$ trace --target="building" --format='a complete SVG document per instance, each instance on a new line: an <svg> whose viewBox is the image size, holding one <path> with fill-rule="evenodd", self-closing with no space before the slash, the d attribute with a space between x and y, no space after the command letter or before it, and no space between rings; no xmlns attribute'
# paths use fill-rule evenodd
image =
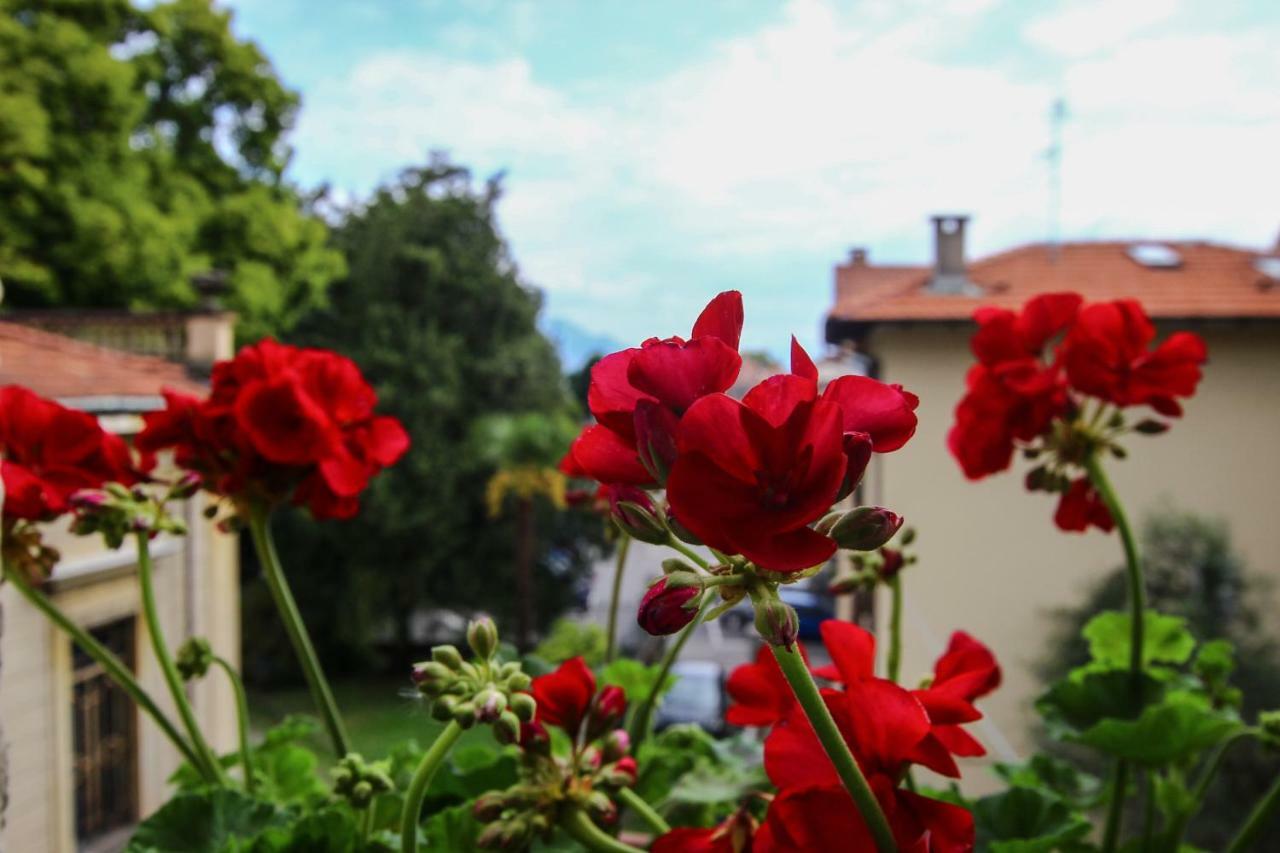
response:
<svg viewBox="0 0 1280 853"><path fill-rule="evenodd" d="M1274 486L1280 479L1280 255L1274 250L1257 251L1203 242L1151 241L1077 242L1023 246L968 263L965 258L965 216L934 217L935 259L933 266L879 266L860 248L835 270L835 300L825 322L828 343L864 354L878 378L903 385L920 396L918 434L904 450L877 458L866 482L867 500L900 511L918 530L919 563L903 575L906 593L904 674L924 675L954 629L966 629L990 645L1004 662L1005 685L984 703L991 724L977 729L996 759L1028 752L1033 700L1040 687L1030 668L1045 652L1045 615L1052 609L1082 601L1086 589L1122 560L1118 538L1097 533L1065 534L1054 528L1052 498L1025 492L1018 472L969 483L947 451L945 440L971 358L968 347L974 309L985 304L1016 308L1038 293L1073 289L1092 301L1132 296L1144 304L1163 333L1185 327L1206 339L1210 356L1199 392L1170 432L1152 440L1134 437L1129 459L1111 466L1116 485L1136 522L1166 501L1179 509L1227 518L1234 545L1254 572L1280 573L1280 528L1275 521Z"/></svg>
<svg viewBox="0 0 1280 853"><path fill-rule="evenodd" d="M179 764L178 754L149 719L139 713L90 661L8 585L0 586L3 632L0 636L0 721L8 752L8 807L0 837L0 851L102 851L119 849L134 822L160 806L170 794L167 780ZM96 414L107 429L129 436L141 427L140 413L160 406L162 386L202 394L201 376L216 359L231 355L231 315L205 312L194 315L142 316L59 313L19 315L24 323L0 322L0 384L22 384L43 395ZM153 544L160 615L172 649L192 635L206 636L219 654L238 662L240 647L237 542L216 532L202 516L203 496L196 496L182 510L191 532L187 537L159 537ZM46 589L60 607L134 666L142 684L166 711L173 711L141 617L134 555L129 546L109 552L97 537L74 537L62 525L48 531L47 540L62 551L62 559ZM234 697L224 680L212 676L190 690L195 710L216 749L231 751L237 742ZM113 349L34 327L53 327L80 337L180 357L181 361Z"/></svg>

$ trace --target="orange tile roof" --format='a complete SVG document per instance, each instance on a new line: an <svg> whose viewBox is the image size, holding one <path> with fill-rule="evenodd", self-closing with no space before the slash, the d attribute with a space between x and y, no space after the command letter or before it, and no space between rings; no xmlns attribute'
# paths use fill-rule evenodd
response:
<svg viewBox="0 0 1280 853"><path fill-rule="evenodd" d="M11 322L0 321L0 384L21 384L44 396L55 398L73 405L77 400L122 398L123 410L142 411L157 403L162 388L170 388L192 394L204 394L204 387L191 378L185 366L156 357L137 355L103 347Z"/></svg>
<svg viewBox="0 0 1280 853"><path fill-rule="evenodd" d="M1155 241L1068 242L1057 247L1056 258L1048 244L1033 244L1009 250L968 264L967 276L982 292L969 295L934 293L927 289L932 267L879 266L856 262L836 267L836 300L829 318L836 321L874 322L967 320L981 304L1016 308L1038 293L1066 290L1079 292L1088 300L1137 298L1153 318L1205 319L1280 318L1280 280L1263 274L1255 265L1257 259L1276 255L1203 242L1155 242L1178 251L1182 262L1177 268L1148 268L1129 257L1128 249Z"/></svg>

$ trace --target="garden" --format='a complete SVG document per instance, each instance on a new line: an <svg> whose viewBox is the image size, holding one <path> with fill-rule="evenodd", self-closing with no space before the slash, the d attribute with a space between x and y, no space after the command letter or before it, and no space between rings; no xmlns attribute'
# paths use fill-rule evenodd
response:
<svg viewBox="0 0 1280 853"><path fill-rule="evenodd" d="M576 655L555 663L500 635L493 618L473 618L455 644L437 644L425 660L401 660L399 686L413 691L412 738L357 751L293 590L307 586L306 567L277 546L274 522L291 505L323 523L354 516L366 491L405 457L411 437L399 420L379 412L377 395L354 361L334 351L261 340L214 367L207 397L168 393L131 446L89 416L12 385L0 391L0 441L4 450L3 579L106 672L183 757L168 803L135 828L129 851L417 851L422 850L753 851L1186 851L1227 758L1244 741L1280 746L1280 712L1243 715L1232 644L1221 636L1195 636L1184 617L1149 608L1145 553L1109 472L1172 428L1199 387L1207 347L1190 331L1159 336L1140 304L1130 300L1091 302L1067 292L1037 296L1019 309L978 310L963 398L955 403L949 450L967 478L1022 475L1028 491L1055 496L1054 522L1064 531L1100 530L1111 538L1124 565L1123 606L1092 616L1079 632L1088 659L1058 677L1035 702L1046 750L1017 765L996 764L1001 790L975 798L959 782L966 760L986 752L974 730L984 698L1001 687L1001 650L984 645L981 625L957 624L930 677L916 682L902 675L902 605L913 585L930 583L912 550L917 531L892 508L861 503L860 481L878 454L911 454L919 400L909 389L853 374L820 383L816 364L793 338L789 371L762 380L739 399L727 395L742 367L743 297L733 290L712 297L686 335L654 336L597 361L585 395L592 420L563 448L558 473L501 481L494 505L576 485L579 498L560 509L608 529L624 572L627 543L635 539L670 551L634 614L614 612L597 666ZM198 637L171 648L157 612L150 542L186 531L173 505L199 492L210 496L210 520L250 541L274 613L309 691L310 714L288 714L255 732L239 670ZM134 549L150 654L165 677L166 703L149 694L122 660L65 614L43 589L60 556L41 539L45 525L66 516L75 534ZM653 721L688 637L744 602L752 609L760 653L729 675L725 735L682 724L657 731ZM799 638L798 616L779 591L819 572L840 550L853 555L834 592L886 589L893 607L881 633L833 618L820 625L823 666ZM238 698L238 747L219 754L191 708L186 683L226 678ZM1280 807L1280 779L1259 793L1223 850L1252 851ZM630 619L668 643L654 667L617 654L619 623Z"/></svg>

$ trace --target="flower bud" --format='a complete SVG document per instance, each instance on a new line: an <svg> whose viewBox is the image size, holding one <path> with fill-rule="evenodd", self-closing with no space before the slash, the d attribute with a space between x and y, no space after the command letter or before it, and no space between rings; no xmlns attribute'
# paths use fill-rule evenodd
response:
<svg viewBox="0 0 1280 853"><path fill-rule="evenodd" d="M536 754L549 754L550 748L550 738L544 726L536 721L521 724L519 744L521 748L528 752Z"/></svg>
<svg viewBox="0 0 1280 853"><path fill-rule="evenodd" d="M601 734L617 726L625 715L627 703L625 691L617 685L607 685L600 690L594 698L588 719L588 739L593 740Z"/></svg>
<svg viewBox="0 0 1280 853"><path fill-rule="evenodd" d="M499 818L506 807L503 792L490 791L477 798L473 806L473 815L477 820L487 823Z"/></svg>
<svg viewBox="0 0 1280 853"><path fill-rule="evenodd" d="M1168 431L1169 427L1168 423L1152 419L1145 419L1137 423L1133 426L1133 430L1139 434L1150 435L1157 435Z"/></svg>
<svg viewBox="0 0 1280 853"><path fill-rule="evenodd" d="M777 597L771 596L755 602L755 627L764 640L774 646L784 646L788 648L795 642L798 635L798 619L794 609Z"/></svg>
<svg viewBox="0 0 1280 853"><path fill-rule="evenodd" d="M859 551L871 551L880 547L890 540L902 525L903 521L902 517L882 507L864 506L851 510L832 526L829 534L841 548Z"/></svg>
<svg viewBox="0 0 1280 853"><path fill-rule="evenodd" d="M701 540L681 524L677 518L668 511L667 518L667 524L673 534L681 541L687 544L695 546L699 546L703 544Z"/></svg>
<svg viewBox="0 0 1280 853"><path fill-rule="evenodd" d="M202 485L202 479L200 475L194 472L188 472L176 482L172 486L170 490L171 497L178 499L185 499L190 497L196 493Z"/></svg>
<svg viewBox="0 0 1280 853"><path fill-rule="evenodd" d="M213 653L210 645L207 640L201 637L191 637L180 647L174 661L177 670L185 682L204 677L213 662Z"/></svg>
<svg viewBox="0 0 1280 853"><path fill-rule="evenodd" d="M469 622L466 634L468 643L478 660L487 661L492 659L498 648L498 635L496 626L492 619L486 616Z"/></svg>
<svg viewBox="0 0 1280 853"><path fill-rule="evenodd" d="M844 513L840 511L834 511L827 514L814 525L814 530L819 533L828 536L833 525L842 518Z"/></svg>
<svg viewBox="0 0 1280 853"><path fill-rule="evenodd" d="M656 515L657 510L644 494L638 490L628 490L637 493L633 495L628 495L628 499L614 501L611 505L611 515L619 529L636 540L652 544L661 544L667 541L668 531Z"/></svg>
<svg viewBox="0 0 1280 853"><path fill-rule="evenodd" d="M506 710L507 700L505 695L491 686L480 692L475 698L476 714L478 722L493 722Z"/></svg>
<svg viewBox="0 0 1280 853"><path fill-rule="evenodd" d="M863 432L850 432L843 435L843 449L847 460L846 473L836 497L836 502L841 501L855 490L861 481L869 464L872 453L873 443L870 435Z"/></svg>
<svg viewBox="0 0 1280 853"><path fill-rule="evenodd" d="M102 491L93 489L82 489L72 493L69 499L74 508L85 510L92 510L100 508L106 504L108 499L106 493Z"/></svg>
<svg viewBox="0 0 1280 853"><path fill-rule="evenodd" d="M451 645L442 645L431 649L432 660L456 672L462 669L463 660L457 649Z"/></svg>
<svg viewBox="0 0 1280 853"><path fill-rule="evenodd" d="M411 674L411 678L417 687L423 692L429 693L441 688L455 678L454 673L444 665L434 661L426 661L414 664Z"/></svg>
<svg viewBox="0 0 1280 853"><path fill-rule="evenodd" d="M526 673L522 672L516 672L506 678L504 683L507 690L515 692L527 690L531 685L532 678Z"/></svg>
<svg viewBox="0 0 1280 853"><path fill-rule="evenodd" d="M664 636L678 632L690 623L696 616L696 608L690 609L685 606L698 597L701 591L700 586L671 586L671 579L680 576L674 574L663 578L649 588L642 600L638 613L638 623L643 630L654 636Z"/></svg>
<svg viewBox="0 0 1280 853"><path fill-rule="evenodd" d="M522 724L520 719L513 711L506 710L501 712L493 723L495 736L500 743L507 744L515 743L519 740Z"/></svg>
<svg viewBox="0 0 1280 853"><path fill-rule="evenodd" d="M629 753L630 749L630 738L628 732L624 729L619 728L611 732L603 738L601 744L605 760L611 762L616 761Z"/></svg>
<svg viewBox="0 0 1280 853"><path fill-rule="evenodd" d="M661 566L664 574L669 575L677 573L685 573L697 575L697 569L683 559L677 558L667 558L662 561Z"/></svg>
<svg viewBox="0 0 1280 853"><path fill-rule="evenodd" d="M528 722L532 720L536 713L536 702L533 696L527 693L519 692L509 695L508 705L509 709L523 722Z"/></svg>
<svg viewBox="0 0 1280 853"><path fill-rule="evenodd" d="M152 526L152 521L147 516L140 514L136 514L130 519L129 526L131 531L136 532L146 532L150 530Z"/></svg>
<svg viewBox="0 0 1280 853"><path fill-rule="evenodd" d="M881 578L888 580L896 576L901 570L905 563L903 552L897 549L883 548L879 551L883 559L878 571Z"/></svg>
<svg viewBox="0 0 1280 853"><path fill-rule="evenodd" d="M468 699L460 702L455 706L452 717L453 721L464 729L468 729L477 722L477 709L473 700Z"/></svg>
<svg viewBox="0 0 1280 853"><path fill-rule="evenodd" d="M593 791L584 798L583 806L590 816L599 823L610 824L616 820L617 814L616 806L608 796L600 791Z"/></svg>
<svg viewBox="0 0 1280 853"><path fill-rule="evenodd" d="M438 698L432 703L431 712L432 717L437 720L442 722L446 722L453 719L455 711L458 705L458 699L450 695L445 695Z"/></svg>
<svg viewBox="0 0 1280 853"><path fill-rule="evenodd" d="M608 765L599 775L599 782L608 787L616 788L629 787L635 783L637 775L637 765L635 759L630 756L626 756Z"/></svg>

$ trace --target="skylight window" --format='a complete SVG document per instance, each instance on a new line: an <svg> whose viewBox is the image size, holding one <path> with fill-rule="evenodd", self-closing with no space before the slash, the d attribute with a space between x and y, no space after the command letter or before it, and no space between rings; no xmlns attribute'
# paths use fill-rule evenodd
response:
<svg viewBox="0 0 1280 853"><path fill-rule="evenodd" d="M1131 245L1127 253L1132 260L1145 267L1156 269L1175 269L1181 266L1182 260L1180 253L1175 249L1165 244L1153 243L1139 243Z"/></svg>

